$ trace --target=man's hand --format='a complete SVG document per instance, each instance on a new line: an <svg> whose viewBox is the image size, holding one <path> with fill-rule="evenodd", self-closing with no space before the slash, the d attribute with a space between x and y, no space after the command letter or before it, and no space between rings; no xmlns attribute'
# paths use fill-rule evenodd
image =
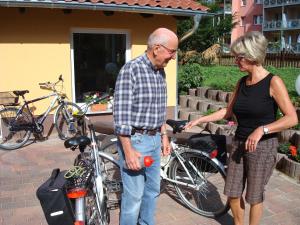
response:
<svg viewBox="0 0 300 225"><path fill-rule="evenodd" d="M169 139L167 135L162 135L162 155L165 156L170 154L172 150L172 148L170 144Z"/></svg>
<svg viewBox="0 0 300 225"><path fill-rule="evenodd" d="M142 157L141 153L137 151L133 148L129 148L131 149L124 149L125 157L125 162L128 170L133 170L137 171L141 169L143 167L140 164L140 158Z"/></svg>

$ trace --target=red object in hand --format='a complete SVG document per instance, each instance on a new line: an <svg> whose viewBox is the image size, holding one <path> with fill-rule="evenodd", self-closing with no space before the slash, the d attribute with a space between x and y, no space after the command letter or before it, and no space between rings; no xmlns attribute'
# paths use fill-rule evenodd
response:
<svg viewBox="0 0 300 225"><path fill-rule="evenodd" d="M152 157L150 156L145 156L144 159L144 166L146 167L150 167L152 165L154 161Z"/></svg>

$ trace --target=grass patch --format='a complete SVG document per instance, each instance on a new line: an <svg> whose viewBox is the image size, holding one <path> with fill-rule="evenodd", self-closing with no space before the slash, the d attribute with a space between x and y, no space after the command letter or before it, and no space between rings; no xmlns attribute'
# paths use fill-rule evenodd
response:
<svg viewBox="0 0 300 225"><path fill-rule="evenodd" d="M247 74L239 71L238 67L234 66L199 66L199 73L201 73L203 78L202 86L207 86L218 89L226 91L233 91L237 82L242 76ZM280 76L283 80L287 88L289 94L291 98L298 98L295 88L295 82L297 77L300 73L300 68L277 68L269 66L265 68L272 73Z"/></svg>

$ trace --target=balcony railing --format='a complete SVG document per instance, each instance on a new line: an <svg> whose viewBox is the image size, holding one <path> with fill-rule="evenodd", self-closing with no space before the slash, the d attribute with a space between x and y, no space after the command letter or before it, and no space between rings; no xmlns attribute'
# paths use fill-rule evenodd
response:
<svg viewBox="0 0 300 225"><path fill-rule="evenodd" d="M272 30L289 29L300 29L300 19L291 19L284 22L282 20L278 20L268 21L264 22L263 30Z"/></svg>
<svg viewBox="0 0 300 225"><path fill-rule="evenodd" d="M282 51L284 49L286 52L295 53L299 54L300 52L300 43L292 43L291 45L287 44L286 43L284 47L279 44L281 43L275 42L270 42L267 48L267 52L270 53L276 53Z"/></svg>
<svg viewBox="0 0 300 225"><path fill-rule="evenodd" d="M287 5L300 4L300 0L264 0L264 7L274 7L278 6Z"/></svg>

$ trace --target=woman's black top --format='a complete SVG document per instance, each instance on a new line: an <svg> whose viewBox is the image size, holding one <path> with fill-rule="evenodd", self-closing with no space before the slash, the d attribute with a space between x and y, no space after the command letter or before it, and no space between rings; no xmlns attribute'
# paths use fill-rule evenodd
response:
<svg viewBox="0 0 300 225"><path fill-rule="evenodd" d="M270 96L270 85L273 74L270 73L263 79L257 83L252 85L246 85L247 76L242 77L238 91L236 100L233 106L233 112L237 119L238 125L235 136L239 139L246 139L257 127L271 123L275 121L278 108L277 104L273 97ZM262 139L268 138L277 136L273 132L272 134L264 135Z"/></svg>

